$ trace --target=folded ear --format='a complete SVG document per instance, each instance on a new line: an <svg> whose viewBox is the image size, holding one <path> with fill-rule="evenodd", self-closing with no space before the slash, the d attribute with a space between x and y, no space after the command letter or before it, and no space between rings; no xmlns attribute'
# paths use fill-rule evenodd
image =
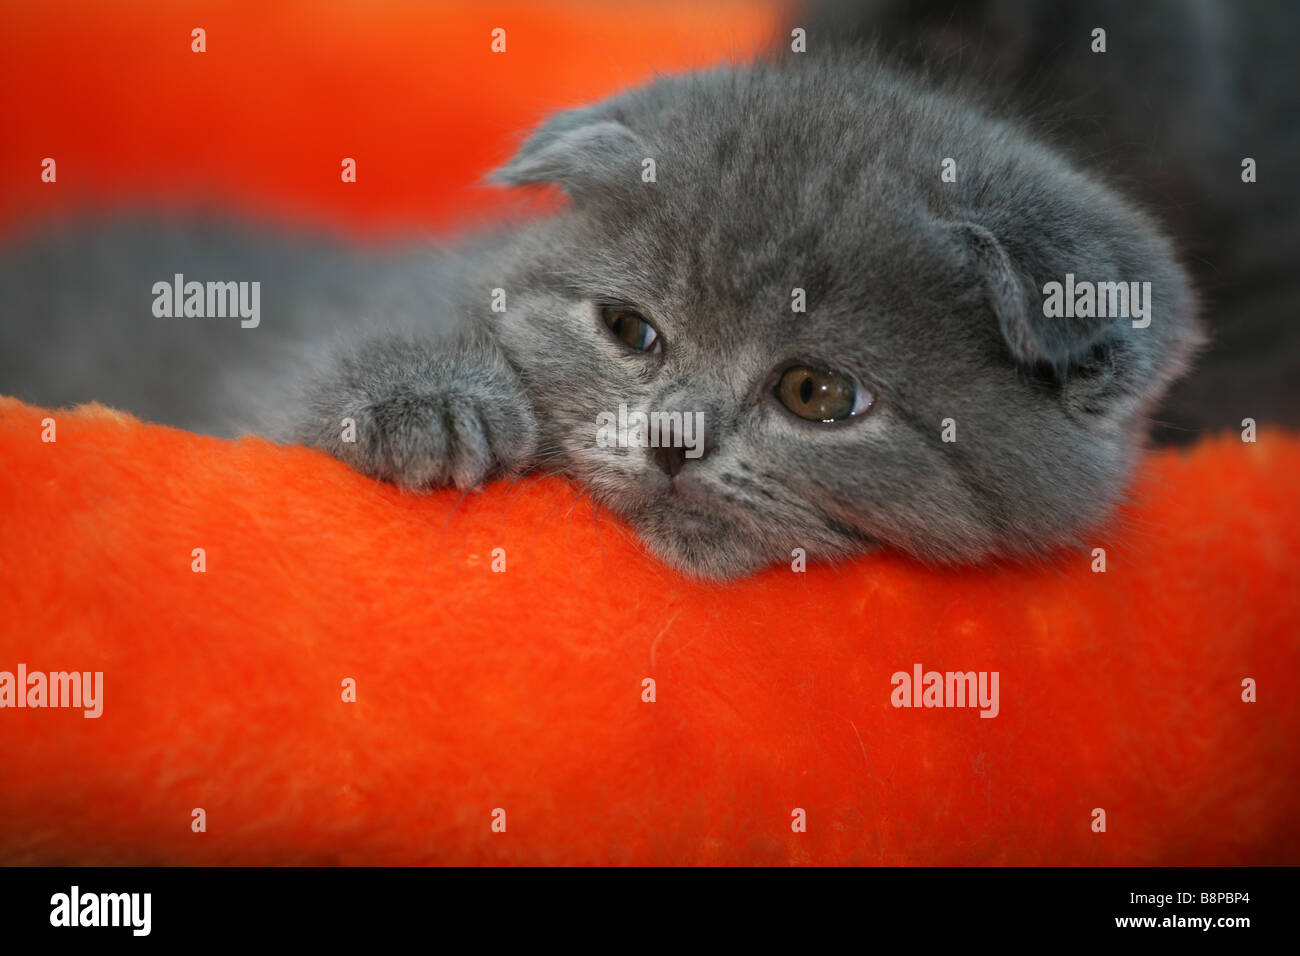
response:
<svg viewBox="0 0 1300 956"><path fill-rule="evenodd" d="M1061 400L1077 411L1098 414L1126 414L1153 402L1184 367L1202 340L1194 314L1194 298L1186 277L1159 236L1143 236L1137 222L1127 231L1099 229L1072 236L1042 232L1011 251L986 228L967 221L956 226L968 263L972 263L1010 354L1020 364L1038 371L1050 370L1052 379L1061 386ZM1070 272L1084 277L1111 276L1120 279L1144 279L1144 317L1063 315L1048 307L1047 282L1059 286Z"/></svg>
<svg viewBox="0 0 1300 956"><path fill-rule="evenodd" d="M529 137L511 160L489 176L490 181L505 185L548 183L558 185L573 198L589 189L639 183L641 163L649 153L637 136L613 115L606 105L561 112L546 122Z"/></svg>
<svg viewBox="0 0 1300 956"><path fill-rule="evenodd" d="M1026 268L1014 262L1002 244L985 228L973 223L961 223L956 228L966 251L981 279L990 305L1012 356L1024 365L1047 365L1061 373L1074 364L1090 361L1098 346L1106 343L1121 331L1116 319L1087 317L1050 317L1044 314L1043 299L1035 276Z"/></svg>

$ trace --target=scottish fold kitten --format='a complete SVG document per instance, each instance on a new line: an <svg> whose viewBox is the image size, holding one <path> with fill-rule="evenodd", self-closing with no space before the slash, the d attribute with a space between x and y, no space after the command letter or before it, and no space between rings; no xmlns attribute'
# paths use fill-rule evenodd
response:
<svg viewBox="0 0 1300 956"><path fill-rule="evenodd" d="M477 237L458 248L363 254L325 243L244 238L218 228L187 245L148 227L125 225L126 240L32 240L0 256L0 302L64 343L59 352L16 348L0 364L0 389L45 402L97 398L189 427L229 432L234 424L320 447L364 473L414 490L465 487L530 469L567 475L634 528L652 554L684 572L717 579L746 574L804 549L810 559L834 559L886 544L935 563L1045 554L1080 544L1116 505L1143 444L1148 412L1192 356L1199 336L1193 292L1170 244L1145 212L1035 138L953 92L936 91L859 53L784 59L672 77L545 121L494 176L506 188L549 183L567 196L558 214ZM104 329L139 328L142 288L175 270L206 279L262 279L262 316L257 330L160 320L144 365ZM1065 281L1149 284L1144 316L1045 315L1044 287ZM602 439L601 424L639 414L669 416L658 447ZM69 355L98 335L94 356L69 377Z"/></svg>
<svg viewBox="0 0 1300 956"><path fill-rule="evenodd" d="M311 386L295 434L366 473L416 490L450 484L464 488L538 462L569 475L634 527L653 554L694 575L726 578L789 559L795 547L822 558L853 554L881 542L933 561L974 561L997 555L1044 554L1073 543L1110 513L1142 445L1146 412L1185 365L1198 340L1192 291L1168 242L1142 212L1026 134L951 95L931 91L878 64L847 56L759 64L672 77L545 122L494 177L504 185L556 184L569 199L563 212L507 234L462 261L466 295L445 307L454 323L436 338L382 338L345 350ZM1149 284L1148 318L1045 317L1043 288L1067 278ZM676 412L703 422L702 447L669 449L597 442L599 414ZM955 182L942 177L945 157L955 161ZM494 288L507 307L493 312Z"/></svg>

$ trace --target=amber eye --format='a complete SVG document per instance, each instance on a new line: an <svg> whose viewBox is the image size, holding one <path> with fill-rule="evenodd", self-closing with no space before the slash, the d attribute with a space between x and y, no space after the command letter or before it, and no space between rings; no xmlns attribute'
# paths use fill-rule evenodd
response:
<svg viewBox="0 0 1300 956"><path fill-rule="evenodd" d="M793 366L782 374L776 387L776 394L782 404L797 416L812 421L830 422L845 419L868 409L873 402L870 393L855 386L852 381L836 373L804 366Z"/></svg>
<svg viewBox="0 0 1300 956"><path fill-rule="evenodd" d="M656 353L661 350L662 344L656 329L643 317L633 310L619 306L601 306L601 318L617 339L636 351Z"/></svg>

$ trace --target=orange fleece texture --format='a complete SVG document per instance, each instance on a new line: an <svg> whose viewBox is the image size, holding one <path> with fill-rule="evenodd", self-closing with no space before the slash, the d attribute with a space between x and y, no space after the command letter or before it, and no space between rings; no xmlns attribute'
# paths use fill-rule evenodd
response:
<svg viewBox="0 0 1300 956"><path fill-rule="evenodd" d="M104 671L103 717L65 710L0 709L0 862L877 863L1298 863L1300 524L1295 495L1300 439L1266 432L1257 445L1228 438L1151 458L1096 574L1089 553L1063 555L1060 566L936 572L888 554L798 574L782 568L731 586L690 583L642 556L625 528L556 480L418 499L368 481L313 452L196 437L96 408L54 413L0 401L0 671ZM0 113L7 121L0 161L0 228L127 202L327 225L366 237L489 217L514 200L473 185L542 116L666 71L749 54L773 31L773 8L743 1L437 3L432 0L10 4L0 36ZM892 673L924 669L998 671L1001 713L891 707ZM491 28L507 28L507 54L489 52ZM341 158L357 159L358 182L340 183ZM40 182L42 158L57 158L58 183ZM206 28L208 53L190 52L192 28ZM1258 703L1241 702L1243 678L1258 681ZM41 441L44 417L55 417L57 442ZM1107 811L1106 833L1091 831L1094 807ZM206 810L207 832L191 832L193 809ZM344 679L356 680L356 703L341 700ZM205 549L206 572L192 571L193 548ZM506 571L492 571L493 548L505 548ZM795 809L806 811L807 832L791 832ZM642 702L644 679L655 679L656 702ZM505 810L505 833L491 831L495 809Z"/></svg>
<svg viewBox="0 0 1300 956"><path fill-rule="evenodd" d="M687 581L642 555L629 531L557 480L492 485L484 494L413 496L365 479L319 453L252 440L222 441L142 423L99 407L49 413L9 400L0 401L0 670L104 672L103 716L53 709L0 709L0 860L48 862L361 863L1294 863L1300 860L1298 717L1300 513L1294 495L1300 440L1266 432L1255 445L1231 437L1151 457L1107 549L1107 572L1094 574L1090 552L1064 556L1061 565L938 572L888 554L798 573L782 567L730 586ZM969 708L893 708L891 675L919 664L940 671L999 671L1000 714L988 720ZM1258 703L1242 702L1242 679L1257 681ZM206 810L207 832L191 832L193 809ZM1092 832L1093 809L1106 810L1106 833ZM42 442L44 418L55 419L55 443ZM193 571L193 548L205 549L206 572ZM806 811L807 832L792 832L795 810ZM345 678L356 681L356 703L342 700ZM496 809L505 810L506 832L491 830ZM643 701L644 679L655 680L655 702ZM504 549L505 571L493 571L493 549Z"/></svg>
<svg viewBox="0 0 1300 956"><path fill-rule="evenodd" d="M99 0L16 0L0 10L0 111L6 121L0 153L0 227L9 230L50 216L147 201L152 206L214 209L256 219L328 226L368 236L478 222L519 204L516 196L481 184L485 173L506 161L525 134L557 109L585 105L663 73L747 59L775 33L776 5L746 0L496 0L121 0L107 5ZM356 183L342 184L340 174L342 158L356 159ZM56 159L57 182L41 181L44 158ZM492 53L492 30L505 29L506 53ZM192 53L192 30L205 29L206 53Z"/></svg>

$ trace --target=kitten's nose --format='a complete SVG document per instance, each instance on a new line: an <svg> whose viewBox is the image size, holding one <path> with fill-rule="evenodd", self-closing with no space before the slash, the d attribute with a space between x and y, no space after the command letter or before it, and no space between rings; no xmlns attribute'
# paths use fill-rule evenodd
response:
<svg viewBox="0 0 1300 956"><path fill-rule="evenodd" d="M687 455L688 450L674 427L670 424L666 430L666 443L651 450L653 459L664 473L671 477L678 475L688 460L699 460L706 456L711 446L707 441L702 441L697 444L692 455Z"/></svg>
<svg viewBox="0 0 1300 956"><path fill-rule="evenodd" d="M672 447L660 447L653 449L653 456L655 461L664 472L671 477L675 476L680 472L686 461L685 453L686 449L682 447L670 446Z"/></svg>

